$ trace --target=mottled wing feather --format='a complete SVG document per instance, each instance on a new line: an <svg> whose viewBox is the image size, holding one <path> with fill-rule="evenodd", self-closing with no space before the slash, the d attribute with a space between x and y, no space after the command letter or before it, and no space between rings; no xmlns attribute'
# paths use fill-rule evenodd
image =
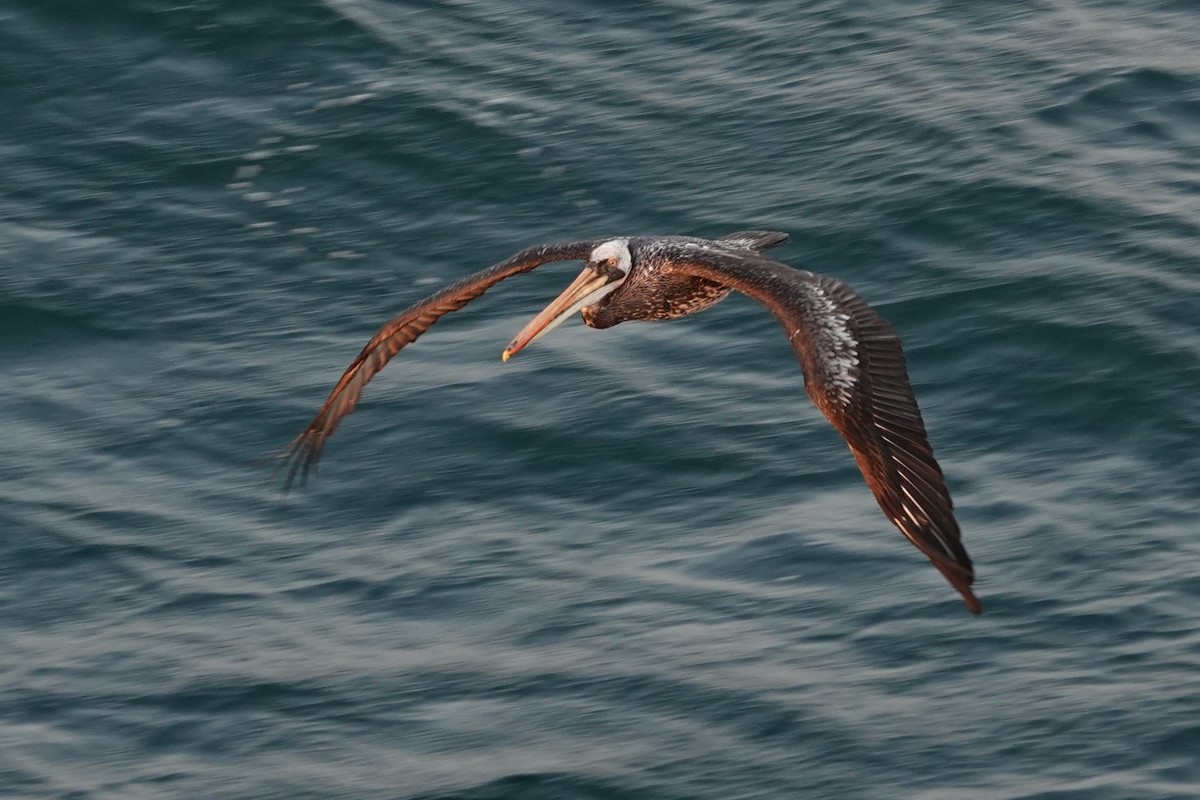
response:
<svg viewBox="0 0 1200 800"><path fill-rule="evenodd" d="M981 613L982 605L970 588L974 578L972 563L963 545L944 476L934 456L910 385L901 343L894 329L843 282L793 269L768 258L744 253L698 253L688 250L663 270L686 273L721 282L763 303L784 326L803 369L806 390L812 400L846 440L867 483L887 518L925 555L962 596L972 613Z"/></svg>
<svg viewBox="0 0 1200 800"><path fill-rule="evenodd" d="M354 410L366 385L399 351L422 335L444 315L458 310L504 279L554 261L585 259L598 242L583 241L533 247L487 269L469 276L427 298L397 315L377 332L345 371L308 427L281 452L280 456L286 469L285 488L289 488L298 477L303 484L308 472L318 463L325 442L334 432L341 420Z"/></svg>

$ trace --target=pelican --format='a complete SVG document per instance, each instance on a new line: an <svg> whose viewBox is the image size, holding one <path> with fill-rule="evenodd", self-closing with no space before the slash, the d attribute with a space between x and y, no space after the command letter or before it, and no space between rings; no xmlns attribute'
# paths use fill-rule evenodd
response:
<svg viewBox="0 0 1200 800"><path fill-rule="evenodd" d="M787 240L785 232L744 230L711 240L686 236L636 236L536 245L431 295L384 324L345 371L308 427L281 452L288 489L298 477L302 484L342 419L353 411L367 383L403 348L417 339L444 315L458 310L502 280L551 262L581 260L587 263L576 279L516 335L501 355L506 360L578 312L587 326L602 329L627 321L669 320L707 309L735 289L764 305L782 326L799 361L807 394L847 443L866 482L886 516L962 596L971 613L982 613L982 604L970 588L974 580L973 565L964 547L943 473L934 456L908 377L900 340L894 328L841 280L790 267L761 253Z"/></svg>

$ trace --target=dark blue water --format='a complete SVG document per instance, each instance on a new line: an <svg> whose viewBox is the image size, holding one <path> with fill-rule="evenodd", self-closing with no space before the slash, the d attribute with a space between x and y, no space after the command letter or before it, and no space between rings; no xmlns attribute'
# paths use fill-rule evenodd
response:
<svg viewBox="0 0 1200 800"><path fill-rule="evenodd" d="M1200 790L1200 7L1186 2L579 3L501 2L30 0L0 6L0 796L19 798L921 798L1196 798ZM781 259L849 281L900 329L931 438L948 477L987 612L978 619L878 511L842 442L806 399L790 347L772 317L742 297L683 321L594 331L572 322L502 366L503 344L575 274L571 264L515 279L439 325L380 374L329 446L317 480L286 496L262 459L300 432L344 368L382 321L435 289L537 242L637 233L716 235L748 227L790 231Z"/></svg>

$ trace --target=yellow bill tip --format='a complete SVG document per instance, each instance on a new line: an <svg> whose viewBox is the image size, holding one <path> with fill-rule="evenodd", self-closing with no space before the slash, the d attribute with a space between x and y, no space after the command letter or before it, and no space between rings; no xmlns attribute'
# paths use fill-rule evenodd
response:
<svg viewBox="0 0 1200 800"><path fill-rule="evenodd" d="M505 349L502 353L501 357L503 362L507 362L512 354L509 349Z"/></svg>

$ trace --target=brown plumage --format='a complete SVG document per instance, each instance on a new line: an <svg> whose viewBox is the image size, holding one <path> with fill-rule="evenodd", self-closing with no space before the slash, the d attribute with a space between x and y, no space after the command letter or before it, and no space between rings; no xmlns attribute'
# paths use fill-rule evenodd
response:
<svg viewBox="0 0 1200 800"><path fill-rule="evenodd" d="M706 309L735 289L762 303L782 325L801 365L807 394L847 442L865 480L888 519L933 563L977 615L983 607L970 588L974 578L972 563L964 547L942 471L934 457L908 378L904 355L896 331L842 281L789 267L760 253L786 240L786 233L749 230L713 240L674 236L591 240L533 247L440 291L391 320L370 341L340 379L313 421L284 451L287 486L306 477L341 419L353 411L365 384L402 348L416 339L445 314L459 309L501 280L552 261L584 260L588 263L576 281L521 332L503 353L506 359L577 311L590 327L605 328L625 321L672 319Z"/></svg>

